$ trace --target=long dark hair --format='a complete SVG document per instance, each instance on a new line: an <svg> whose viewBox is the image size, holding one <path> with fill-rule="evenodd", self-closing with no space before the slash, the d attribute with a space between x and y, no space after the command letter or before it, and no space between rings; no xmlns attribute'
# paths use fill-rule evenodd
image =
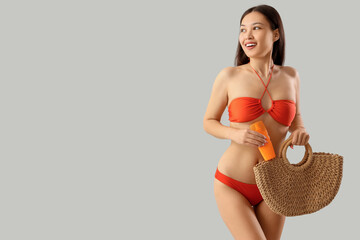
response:
<svg viewBox="0 0 360 240"><path fill-rule="evenodd" d="M268 5L262 4L264 5L253 6L255 7L250 8L244 12L240 20L240 24L245 16L250 13L256 11L262 13L266 18L270 24L271 29L274 30L278 28L279 33L280 37L273 45L272 58L275 64L279 65L283 65L284 60L285 56L285 35L282 21L280 16L276 9ZM245 64L249 62L249 58L247 57L240 44L238 39L237 51L234 63L236 67L237 66Z"/></svg>

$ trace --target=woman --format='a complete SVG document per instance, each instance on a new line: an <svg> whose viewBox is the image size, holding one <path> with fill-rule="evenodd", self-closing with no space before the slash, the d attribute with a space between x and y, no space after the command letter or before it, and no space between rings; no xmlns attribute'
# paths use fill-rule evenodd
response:
<svg viewBox="0 0 360 240"><path fill-rule="evenodd" d="M214 194L221 216L235 239L280 239L285 221L285 217L272 212L262 198L255 181L253 167L263 159L258 147L266 143L265 136L249 129L249 125L257 121L262 120L266 126L277 157L288 130L291 134L293 145L304 145L308 143L309 135L304 127L300 112L300 79L296 69L289 66L283 66L285 42L283 26L279 13L272 7L267 5L260 5L248 9L241 18L240 32L235 67L224 68L215 79L211 95L204 118L204 131L220 139L230 139L231 143L219 161L215 175L214 184ZM228 107L230 126L220 124L221 117L226 107Z"/></svg>

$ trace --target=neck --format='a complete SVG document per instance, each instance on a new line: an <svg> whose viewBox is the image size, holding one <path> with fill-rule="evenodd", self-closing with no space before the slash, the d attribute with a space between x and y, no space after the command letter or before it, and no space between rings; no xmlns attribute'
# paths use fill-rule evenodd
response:
<svg viewBox="0 0 360 240"><path fill-rule="evenodd" d="M274 63L271 57L270 55L270 57L262 58L250 58L250 62L249 63L254 70L256 70L258 73L259 74L266 77L269 76L271 67L275 64Z"/></svg>

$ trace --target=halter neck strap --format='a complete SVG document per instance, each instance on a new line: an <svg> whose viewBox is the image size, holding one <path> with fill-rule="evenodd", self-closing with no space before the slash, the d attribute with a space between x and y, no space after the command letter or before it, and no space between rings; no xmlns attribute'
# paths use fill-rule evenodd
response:
<svg viewBox="0 0 360 240"><path fill-rule="evenodd" d="M265 88L265 89L261 97L260 98L261 100L264 95L266 90L267 93L268 91L269 96L272 102L272 100L271 96L267 89L268 86L270 82L270 80L272 76L274 65L274 63L271 68L271 72L268 80L268 83L265 85L262 79L257 72L251 65L249 62L249 64L251 67L255 72L258 76L263 84Z"/></svg>

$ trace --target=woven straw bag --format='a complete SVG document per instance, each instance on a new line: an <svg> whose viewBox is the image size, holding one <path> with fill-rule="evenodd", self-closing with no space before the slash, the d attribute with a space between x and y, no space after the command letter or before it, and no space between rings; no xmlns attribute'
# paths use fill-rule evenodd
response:
<svg viewBox="0 0 360 240"><path fill-rule="evenodd" d="M264 200L273 212L286 216L295 216L307 214L315 212L328 205L333 200L337 193L341 184L343 168L343 157L337 154L318 152L312 152L312 148L308 143L305 145L306 151L302 161L296 164L291 164L286 157L286 149L290 146L292 137L283 142L280 150L281 156L269 161L264 161L257 164L253 168L255 175L256 183Z"/></svg>

